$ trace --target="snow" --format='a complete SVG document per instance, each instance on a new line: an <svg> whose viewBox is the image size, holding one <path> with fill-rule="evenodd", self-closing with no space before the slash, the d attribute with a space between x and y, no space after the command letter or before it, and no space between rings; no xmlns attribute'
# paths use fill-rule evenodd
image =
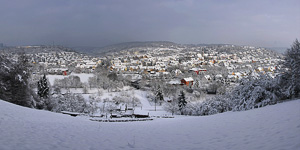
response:
<svg viewBox="0 0 300 150"><path fill-rule="evenodd" d="M68 76L58 75L47 75L47 77L51 85L55 85L54 84L55 79L63 79Z"/></svg>
<svg viewBox="0 0 300 150"><path fill-rule="evenodd" d="M135 108L134 113L137 114L141 114L145 115L149 114L151 116L160 116L171 115L171 113L166 112L163 108L162 106L157 105L156 108L156 112L155 110L155 106L150 104L150 103L146 96L147 94L147 92L146 91L136 90L134 92L134 97L138 98L140 101L142 105L142 107L141 108L137 107Z"/></svg>
<svg viewBox="0 0 300 150"><path fill-rule="evenodd" d="M126 91L122 91L140 100L141 104L141 106L139 106L135 107L134 113L137 114L145 115L149 114L151 116L162 116L171 115L171 113L166 112L163 108L162 106L157 105L156 108L157 111L155 111L155 105L150 103L147 97L147 91L135 90L130 90ZM107 92L105 89L101 97L102 101L104 99L113 99L114 96L120 96L121 94L121 92ZM88 97L89 94L84 94L85 100L86 100L90 99ZM125 90L128 87L124 87Z"/></svg>
<svg viewBox="0 0 300 150"><path fill-rule="evenodd" d="M88 80L89 78L94 76L94 74L80 73L81 74L71 73L71 75L76 76L78 76L80 79L82 83L88 83Z"/></svg>
<svg viewBox="0 0 300 150"><path fill-rule="evenodd" d="M184 78L184 80L188 82L193 81L193 78L191 77L187 77L189 78Z"/></svg>
<svg viewBox="0 0 300 150"><path fill-rule="evenodd" d="M296 100L252 110L239 112L229 112L210 116L198 117L176 116L175 118L161 119L154 119L153 121L131 122L122 123L118 122L111 123L91 121L84 117L73 117L66 115L22 107L0 100L0 150L42 150L50 150L54 149L63 150L69 149L76 150L101 150L135 149L137 150L146 149L150 150L201 149L209 150L216 149L241 149L248 150L252 149L275 150L283 149L292 150L300 149L300 100Z"/></svg>
<svg viewBox="0 0 300 150"><path fill-rule="evenodd" d="M81 74L72 73L69 75L77 76L79 77L81 82L84 83L88 83L88 80L89 78L94 76L94 74L81 73ZM47 77L51 85L55 84L54 83L54 80L57 79L63 79L69 76L68 74L67 76L61 75L47 75Z"/></svg>
<svg viewBox="0 0 300 150"><path fill-rule="evenodd" d="M176 85L177 83L177 85L181 84L181 81L177 80L172 80L168 83L171 84Z"/></svg>

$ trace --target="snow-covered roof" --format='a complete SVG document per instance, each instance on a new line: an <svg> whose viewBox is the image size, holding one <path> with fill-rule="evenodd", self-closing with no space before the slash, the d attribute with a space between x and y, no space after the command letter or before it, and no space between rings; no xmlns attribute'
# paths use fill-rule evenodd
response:
<svg viewBox="0 0 300 150"><path fill-rule="evenodd" d="M221 78L224 77L220 74L217 74L216 77L217 78Z"/></svg>
<svg viewBox="0 0 300 150"><path fill-rule="evenodd" d="M196 68L193 68L189 70L193 71L206 71L208 69Z"/></svg>
<svg viewBox="0 0 300 150"><path fill-rule="evenodd" d="M235 78L235 76L233 75L228 75L229 80L230 79Z"/></svg>
<svg viewBox="0 0 300 150"><path fill-rule="evenodd" d="M189 78L184 78L185 81L193 81L193 78L191 77L187 77Z"/></svg>
<svg viewBox="0 0 300 150"><path fill-rule="evenodd" d="M210 79L211 78L210 75L206 75L204 76L206 79Z"/></svg>
<svg viewBox="0 0 300 150"><path fill-rule="evenodd" d="M179 84L180 84L182 83L178 80L172 80L167 83L174 85Z"/></svg>

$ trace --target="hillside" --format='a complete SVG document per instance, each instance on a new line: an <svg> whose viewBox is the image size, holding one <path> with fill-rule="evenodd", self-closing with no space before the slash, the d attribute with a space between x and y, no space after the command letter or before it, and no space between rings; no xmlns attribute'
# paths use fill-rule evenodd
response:
<svg viewBox="0 0 300 150"><path fill-rule="evenodd" d="M38 46L24 46L8 47L4 48L2 52L11 53L19 53L32 54L43 53L60 52L76 52L72 49L64 46L49 46L42 45Z"/></svg>
<svg viewBox="0 0 300 150"><path fill-rule="evenodd" d="M142 42L128 42L116 44L111 45L103 47L88 47L82 46L74 47L72 48L79 52L83 52L92 55L103 56L108 53L117 52L124 50L135 49L140 49L156 47L164 47L177 46L178 44L172 42L164 41L146 41Z"/></svg>
<svg viewBox="0 0 300 150"><path fill-rule="evenodd" d="M122 123L107 123L93 122L84 117L72 117L65 115L22 107L0 100L0 150L29 150L71 149L76 150L91 149L89 150L109 149L113 150L120 149L153 149L157 150L161 149L165 150L184 149L203 149L207 150L216 149L252 149L275 150L283 149L292 150L299 149L300 145L300 99L262 108L241 112L229 112L212 116L198 117L186 117L178 116L174 119L155 119L154 121Z"/></svg>

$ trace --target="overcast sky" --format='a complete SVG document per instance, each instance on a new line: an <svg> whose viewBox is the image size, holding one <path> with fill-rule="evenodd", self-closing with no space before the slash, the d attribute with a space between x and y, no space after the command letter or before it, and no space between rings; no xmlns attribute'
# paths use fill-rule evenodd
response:
<svg viewBox="0 0 300 150"><path fill-rule="evenodd" d="M56 44L68 46L104 46L123 42L138 41L170 41L182 44L218 43L242 45L249 45L267 47L289 47L296 38L300 38L300 0L0 0L0 42L9 45L25 45Z"/></svg>

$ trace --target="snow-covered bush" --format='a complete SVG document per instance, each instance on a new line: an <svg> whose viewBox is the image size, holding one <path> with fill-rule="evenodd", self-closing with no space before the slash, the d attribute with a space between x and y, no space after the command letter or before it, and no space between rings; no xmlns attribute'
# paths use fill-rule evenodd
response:
<svg viewBox="0 0 300 150"><path fill-rule="evenodd" d="M201 94L201 93L195 90L194 89L193 95L194 97L199 98L200 98Z"/></svg>
<svg viewBox="0 0 300 150"><path fill-rule="evenodd" d="M178 114L179 109L178 104L176 101L170 101L172 102L167 102L163 104L163 107L165 111L172 113L172 115L177 114Z"/></svg>
<svg viewBox="0 0 300 150"><path fill-rule="evenodd" d="M54 86L57 86L61 88L82 88L83 84L80 80L80 77L71 75L71 76L66 77L62 79L55 79L54 82Z"/></svg>
<svg viewBox="0 0 300 150"><path fill-rule="evenodd" d="M102 101L101 96L100 96L96 94L93 94L89 95L89 97L90 101L94 101L99 103L100 102Z"/></svg>
<svg viewBox="0 0 300 150"><path fill-rule="evenodd" d="M85 109L84 110L85 113L92 114L92 115L96 113L99 109L98 104L96 101L89 101L87 104Z"/></svg>
<svg viewBox="0 0 300 150"><path fill-rule="evenodd" d="M249 81L244 81L243 80L242 85L238 86L230 93L229 97L231 100L232 109L235 111L248 110L250 109L262 107L267 105L276 104L279 99L277 94L280 94L276 92L279 90L278 84L276 84L276 79L271 79L270 77L266 76L261 76L261 78L259 79L253 79Z"/></svg>
<svg viewBox="0 0 300 150"><path fill-rule="evenodd" d="M122 96L124 96L129 97L129 93L127 91L123 91L119 94Z"/></svg>
<svg viewBox="0 0 300 150"><path fill-rule="evenodd" d="M117 110L117 106L114 102L110 101L108 101L104 103L102 107L105 109L102 111L107 112L111 112L115 110L116 108Z"/></svg>
<svg viewBox="0 0 300 150"><path fill-rule="evenodd" d="M59 94L53 95L52 100L53 101L57 102L56 103L53 108L52 111L56 112L67 111L73 112L77 112L81 113L86 112L87 108L87 104L84 99L82 95L80 94L68 93L64 95Z"/></svg>
<svg viewBox="0 0 300 150"><path fill-rule="evenodd" d="M228 100L228 99L223 96L217 96L212 99L203 102L195 103L188 103L184 109L183 112L183 114L188 115L201 115L199 116L208 115L212 115L218 113L226 112L231 110L230 104Z"/></svg>
<svg viewBox="0 0 300 150"><path fill-rule="evenodd" d="M211 115L224 112L233 110L234 111L239 111L252 109L262 107L268 105L276 104L279 99L280 93L280 88L278 84L277 79L273 79L267 76L262 75L260 79L247 79L240 82L242 83L238 86L231 92L224 95L218 95L206 101L197 103L191 103L187 104L185 108L182 111L184 115Z"/></svg>
<svg viewBox="0 0 300 150"><path fill-rule="evenodd" d="M125 101L126 101L124 97L116 96L115 95L112 99L113 102L117 105L119 105L121 103L125 103Z"/></svg>

